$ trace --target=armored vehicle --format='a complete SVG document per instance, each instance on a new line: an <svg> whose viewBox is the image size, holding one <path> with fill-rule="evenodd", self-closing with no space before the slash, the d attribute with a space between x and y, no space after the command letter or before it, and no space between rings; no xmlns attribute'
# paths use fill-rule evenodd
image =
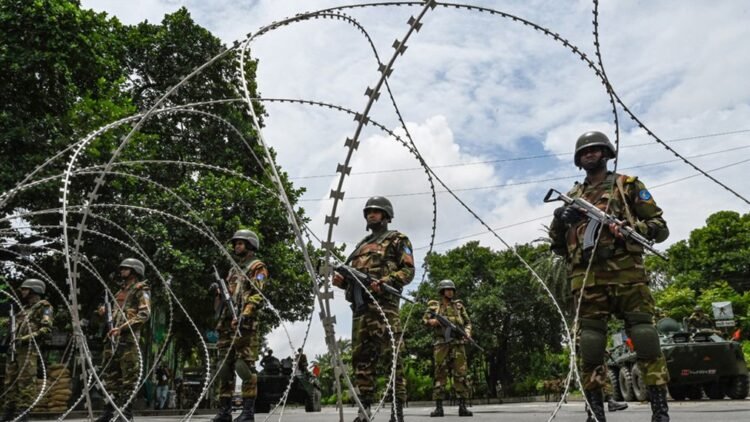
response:
<svg viewBox="0 0 750 422"><path fill-rule="evenodd" d="M732 399L744 399L749 395L748 370L740 344L736 342L723 339L713 330L705 330L690 332L680 323L670 318L663 318L657 324L662 350L665 356L671 381L668 385L669 392L674 400L701 400L704 393L710 399L722 399L726 396ZM621 332L613 337L614 346L609 350L608 373L617 400L642 401L648 400L647 392L641 371L636 364L636 356L631 343Z"/></svg>
<svg viewBox="0 0 750 422"><path fill-rule="evenodd" d="M303 371L293 368L293 361L290 357L280 360L272 356L264 357L263 368L258 374L257 396L255 407L257 413L268 413L274 405L280 401L291 379L292 383L287 399L287 403L295 403L304 404L306 412L320 412L322 395L319 381L316 376L307 371Z"/></svg>

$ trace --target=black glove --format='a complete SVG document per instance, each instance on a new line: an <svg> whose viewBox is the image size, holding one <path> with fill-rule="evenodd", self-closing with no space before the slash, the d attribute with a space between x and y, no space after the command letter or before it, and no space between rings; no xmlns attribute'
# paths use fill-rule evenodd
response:
<svg viewBox="0 0 750 422"><path fill-rule="evenodd" d="M570 226L582 220L584 216L582 212L575 208L568 206L558 207L554 212L554 216L562 221L567 225Z"/></svg>

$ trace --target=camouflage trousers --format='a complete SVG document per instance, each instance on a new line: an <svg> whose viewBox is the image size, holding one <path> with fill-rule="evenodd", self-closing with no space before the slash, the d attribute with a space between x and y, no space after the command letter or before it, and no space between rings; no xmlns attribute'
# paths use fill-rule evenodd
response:
<svg viewBox="0 0 750 422"><path fill-rule="evenodd" d="M235 370L242 379L241 398L255 398L257 394L257 376L255 364L259 351L259 335L257 331L244 328L232 346L232 338L236 336L236 331L221 330L217 344L219 363L226 355L226 360L219 376L219 398L233 397L235 383ZM247 369L238 369L239 365Z"/></svg>
<svg viewBox="0 0 750 422"><path fill-rule="evenodd" d="M6 361L4 388L6 407L15 407L21 411L31 406L39 392L36 386L37 364L38 355L34 346L24 345L18 345L16 348L15 362ZM9 355L6 355L6 359L9 359Z"/></svg>
<svg viewBox="0 0 750 422"><path fill-rule="evenodd" d="M433 400L442 400L445 394L445 390L448 379L452 372L453 378L453 389L457 399L469 398L470 394L467 377L468 368L464 343L449 343L439 344L434 346L434 375Z"/></svg>
<svg viewBox="0 0 750 422"><path fill-rule="evenodd" d="M375 398L376 382L375 378L379 362L383 375L390 376L392 368L393 349L391 339L381 314L373 304L369 304L366 311L359 315L354 316L352 327L352 361L355 374L355 385L359 391L360 399L372 402ZM396 398L406 402L406 385L403 373L403 345L401 343L396 361L395 386ZM383 310L391 327L395 341L399 341L401 334L401 328L398 309L384 307Z"/></svg>
<svg viewBox="0 0 750 422"><path fill-rule="evenodd" d="M139 358L138 343L132 338L120 341L113 352L110 341L107 341L104 346L102 362L103 373L102 380L109 395L114 399L116 404L120 406L126 402L136 387L141 370L139 362Z"/></svg>
<svg viewBox="0 0 750 422"><path fill-rule="evenodd" d="M583 319L600 320L606 323L611 315L624 320L626 313L636 312L654 315L655 302L648 286L643 283L627 284L598 285L585 288L581 297L578 292L574 292L574 298L581 301L579 318ZM657 358L649 360L638 359L637 364L643 376L644 384L649 385L666 385L669 381L669 376L664 356L659 349ZM608 381L606 364L590 365L583 363L582 368L582 382L585 390L594 390L604 388ZM630 338L630 327L626 319L625 329L627 334ZM638 353L639 344L634 341L634 350ZM652 321L651 327L656 334L656 329ZM587 352L582 350L582 355ZM602 351L594 351L598 354Z"/></svg>

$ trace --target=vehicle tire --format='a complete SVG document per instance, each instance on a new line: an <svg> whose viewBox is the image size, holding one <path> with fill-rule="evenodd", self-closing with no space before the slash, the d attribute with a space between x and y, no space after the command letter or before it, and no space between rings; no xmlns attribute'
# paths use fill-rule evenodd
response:
<svg viewBox="0 0 750 422"><path fill-rule="evenodd" d="M747 375L740 375L731 378L727 385L726 392L730 399L741 400L746 399L750 390L750 381Z"/></svg>
<svg viewBox="0 0 750 422"><path fill-rule="evenodd" d="M687 387L687 395L690 400L702 400L703 398L703 390L700 385L691 385Z"/></svg>
<svg viewBox="0 0 750 422"><path fill-rule="evenodd" d="M688 389L685 385L669 384L668 387L669 393L673 400L677 401L681 401L685 400L688 396Z"/></svg>
<svg viewBox="0 0 750 422"><path fill-rule="evenodd" d="M632 387L633 393L635 400L643 402L648 400L648 391L644 381L642 372L640 368L636 363L632 367L631 378L632 376Z"/></svg>
<svg viewBox="0 0 750 422"><path fill-rule="evenodd" d="M620 369L618 377L619 381L620 390L625 401L631 401L635 400L632 384L632 376L628 368L623 366Z"/></svg>
<svg viewBox="0 0 750 422"><path fill-rule="evenodd" d="M719 382L712 382L703 384L703 389L706 395L710 399L715 400L719 400L723 399L725 395L723 385Z"/></svg>
<svg viewBox="0 0 750 422"><path fill-rule="evenodd" d="M321 403L322 395L321 391L317 388L313 388L312 396L308 397L305 403L305 412L321 412Z"/></svg>
<svg viewBox="0 0 750 422"><path fill-rule="evenodd" d="M613 393L613 399L617 401L623 401L623 394L620 388L619 371L615 368L608 369L608 374L609 380L611 384Z"/></svg>

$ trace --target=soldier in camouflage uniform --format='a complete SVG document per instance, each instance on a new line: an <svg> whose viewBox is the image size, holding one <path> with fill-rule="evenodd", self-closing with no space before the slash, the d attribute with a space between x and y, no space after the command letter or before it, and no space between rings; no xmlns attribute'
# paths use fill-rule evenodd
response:
<svg viewBox="0 0 750 422"><path fill-rule="evenodd" d="M438 285L438 293L442 296L441 300L430 300L427 305L429 310L423 315L423 324L433 328L434 345L434 379L433 398L436 402L436 408L429 416L434 417L443 417L444 413L442 402L448 378L453 373L453 386L459 405L459 416L474 416L466 407L466 400L470 394L467 376L468 368L465 347L465 339L450 338L447 342L444 335L446 327L441 326L440 321L433 316L432 312L439 315L443 316L458 327L463 329L469 338L471 337L471 321L462 300L454 299L456 288L452 280L443 280Z"/></svg>
<svg viewBox="0 0 750 422"><path fill-rule="evenodd" d="M579 210L570 205L555 209L555 216L550 226L551 250L566 258L574 297L580 301L580 346L583 365L584 390L592 411L599 422L605 421L602 390L607 374L603 363L606 344L607 322L611 315L624 319L626 329L635 346L637 361L649 393L654 422L669 421L666 393L666 385L669 379L665 360L659 345L659 339L653 321L655 303L649 288L643 262L643 248L638 244L625 240L616 224L598 230L598 239L593 248L584 249L584 235L588 226L596 223L590 220ZM575 165L586 170L586 178L583 183L577 183L568 194L571 198L582 198L622 220L647 238L659 242L667 238L669 231L660 209L645 186L638 178L607 172L606 161L615 157L615 148L602 132L587 132L578 139L574 156Z"/></svg>
<svg viewBox="0 0 750 422"><path fill-rule="evenodd" d="M401 325L399 317L399 298L381 291L380 285L387 284L399 290L412 281L414 274L414 262L411 244L407 236L400 232L388 229L388 223L394 218L393 207L385 197L372 197L367 201L363 211L367 224L367 229L373 232L358 243L346 262L356 269L369 275L375 280L368 286L391 326L394 338L398 341L401 335ZM352 358L355 375L355 385L365 408L369 411L370 404L374 401L376 366L381 359L390 362L392 357L391 340L382 316L375 303L368 302L364 311L353 313L352 336ZM395 382L396 408L392 410L391 421L403 422L403 405L406 400L406 386L403 374L403 347L399 344L399 353L397 357ZM347 298L351 299L353 284L338 273L334 273L333 284L347 290ZM364 421L364 415L358 415L355 421Z"/></svg>
<svg viewBox="0 0 750 422"><path fill-rule="evenodd" d="M5 403L5 412L1 421L28 421L28 413L19 419L15 419L17 410L20 414L32 405L38 393L36 386L38 352L31 339L41 348L42 343L51 331L53 309L49 302L43 298L46 291L45 283L41 280L32 278L24 281L20 287L20 297L23 304L27 305L26 309L19 310L15 316L16 329L15 342L15 358L11 362L10 353L6 354L6 363L4 383Z"/></svg>
<svg viewBox="0 0 750 422"><path fill-rule="evenodd" d="M700 306L695 306L694 311L688 319L688 327L690 330L713 329L713 324L710 318L705 314Z"/></svg>
<svg viewBox="0 0 750 422"><path fill-rule="evenodd" d="M102 361L103 372L102 380L107 391L117 405L122 406L129 398L136 387L143 361L139 360L139 344L141 328L150 318L151 308L150 289L145 278L145 267L142 261L134 258L126 258L119 266L119 279L120 289L115 295L115 301L112 310L112 327L106 336ZM115 408L113 403L108 403L103 414L95 422L107 422L115 416ZM121 410L127 420L133 420L132 402ZM102 305L98 310L99 314L105 316L106 310Z"/></svg>
<svg viewBox="0 0 750 422"><path fill-rule="evenodd" d="M235 267L231 268L226 279L228 289L236 308L234 312L225 305L221 311L216 329L220 335L217 345L220 360L226 358L224 364L219 370L219 410L213 421L218 422L232 422L231 404L235 383L235 371L242 380L241 396L243 400L243 411L234 422L250 422L255 420L255 401L257 394L257 372L255 363L258 357L260 343L259 330L258 311L263 303L263 298L260 294L269 276L266 265L254 256L259 249L259 238L252 230L237 230L231 240L239 271Z"/></svg>

